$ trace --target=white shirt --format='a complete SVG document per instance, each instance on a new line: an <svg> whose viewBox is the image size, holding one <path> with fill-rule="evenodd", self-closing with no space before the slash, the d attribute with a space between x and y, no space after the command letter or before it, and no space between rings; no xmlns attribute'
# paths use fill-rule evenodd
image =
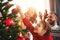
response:
<svg viewBox="0 0 60 40"><path fill-rule="evenodd" d="M57 23L52 27L51 28L51 35L53 36L60 37L60 28L57 24Z"/></svg>

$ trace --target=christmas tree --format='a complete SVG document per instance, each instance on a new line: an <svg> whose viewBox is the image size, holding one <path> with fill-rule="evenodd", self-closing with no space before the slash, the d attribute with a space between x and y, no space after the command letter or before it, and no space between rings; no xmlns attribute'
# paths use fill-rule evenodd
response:
<svg viewBox="0 0 60 40"><path fill-rule="evenodd" d="M9 3L10 2L13 0L7 0L5 3L4 0L0 0L0 12L2 16L0 18L0 40L25 40L23 36L24 34L28 32L28 28L24 29L20 28L23 27L19 24L21 24L20 19L21 18L17 16L19 10L16 8L12 9L12 11L9 15L9 9L14 5ZM19 35L22 34L22 37Z"/></svg>

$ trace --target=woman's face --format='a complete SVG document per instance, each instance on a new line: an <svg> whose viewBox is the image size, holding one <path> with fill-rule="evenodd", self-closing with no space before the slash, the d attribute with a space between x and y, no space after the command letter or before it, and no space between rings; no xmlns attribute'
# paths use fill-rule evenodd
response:
<svg viewBox="0 0 60 40"><path fill-rule="evenodd" d="M33 24L35 20L36 22L37 13L36 15L36 10L33 8L29 8L25 15L26 15L27 19L28 18Z"/></svg>
<svg viewBox="0 0 60 40"><path fill-rule="evenodd" d="M29 7L26 13L27 16L28 14L28 18L29 17L33 16L36 11L35 9L31 7L30 9Z"/></svg>
<svg viewBox="0 0 60 40"><path fill-rule="evenodd" d="M30 17L30 21L33 23L34 23L38 22L36 20L37 14L34 14L34 15Z"/></svg>

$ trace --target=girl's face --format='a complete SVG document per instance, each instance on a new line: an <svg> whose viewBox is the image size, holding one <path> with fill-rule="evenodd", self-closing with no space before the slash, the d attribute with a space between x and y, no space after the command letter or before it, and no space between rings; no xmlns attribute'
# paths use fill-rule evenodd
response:
<svg viewBox="0 0 60 40"><path fill-rule="evenodd" d="M46 32L45 28L44 30L44 25L41 21L39 25L35 27L34 32L41 36L43 36Z"/></svg>

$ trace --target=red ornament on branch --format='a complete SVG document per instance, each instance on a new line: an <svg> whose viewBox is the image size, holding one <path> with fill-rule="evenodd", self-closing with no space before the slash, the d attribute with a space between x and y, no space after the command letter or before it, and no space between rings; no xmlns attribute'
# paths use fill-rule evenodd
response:
<svg viewBox="0 0 60 40"><path fill-rule="evenodd" d="M12 9L12 13L16 13L17 14L19 10L17 8L13 8L15 9Z"/></svg>
<svg viewBox="0 0 60 40"><path fill-rule="evenodd" d="M25 40L24 36L20 36L16 39L19 40Z"/></svg>
<svg viewBox="0 0 60 40"><path fill-rule="evenodd" d="M13 9L12 10L13 13L18 13L17 8L15 8Z"/></svg>
<svg viewBox="0 0 60 40"><path fill-rule="evenodd" d="M16 13L16 14L21 10L20 7L20 6L15 7L17 8L12 9L12 13Z"/></svg>
<svg viewBox="0 0 60 40"><path fill-rule="evenodd" d="M14 24L13 20L11 18L7 18L5 21L6 26L10 26Z"/></svg>

